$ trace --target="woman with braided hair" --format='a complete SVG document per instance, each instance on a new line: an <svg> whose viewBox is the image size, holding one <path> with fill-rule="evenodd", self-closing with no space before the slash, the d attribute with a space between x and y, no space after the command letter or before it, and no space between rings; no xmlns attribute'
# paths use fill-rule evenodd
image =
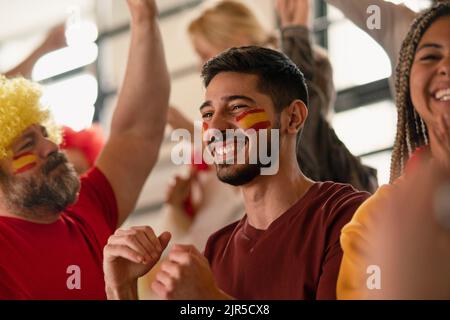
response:
<svg viewBox="0 0 450 320"><path fill-rule="evenodd" d="M391 163L391 173L390 184L383 186L357 210L351 222L342 229L341 244L344 254L341 265L336 295L340 299L382 298L395 299L450 298L450 202L450 184L448 180L450 173L450 1L441 1L419 15L414 21L402 45L396 70L396 101L398 112L398 126Z"/></svg>

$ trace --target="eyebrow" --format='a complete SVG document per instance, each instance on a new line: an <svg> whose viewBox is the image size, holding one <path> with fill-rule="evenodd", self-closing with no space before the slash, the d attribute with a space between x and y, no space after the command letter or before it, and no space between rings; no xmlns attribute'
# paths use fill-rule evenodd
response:
<svg viewBox="0 0 450 320"><path fill-rule="evenodd" d="M417 49L416 53L417 52L418 52L423 49L428 48L433 48L442 49L443 47L442 45L435 43L426 43L422 45Z"/></svg>
<svg viewBox="0 0 450 320"><path fill-rule="evenodd" d="M226 96L221 98L221 100L227 103L229 103L235 100L245 100L249 102L254 104L256 103L255 100L247 96L241 95L234 95L230 96ZM199 107L200 111L204 108L210 106L211 106L212 102L209 100L207 101L206 101Z"/></svg>
<svg viewBox="0 0 450 320"><path fill-rule="evenodd" d="M35 132L30 132L25 134L21 137L21 141L22 140L30 139L35 137Z"/></svg>
<svg viewBox="0 0 450 320"><path fill-rule="evenodd" d="M35 139L35 132L30 132L21 136L19 141L12 147L15 153L16 152L21 152L21 151L26 144L28 144L28 140L32 140Z"/></svg>

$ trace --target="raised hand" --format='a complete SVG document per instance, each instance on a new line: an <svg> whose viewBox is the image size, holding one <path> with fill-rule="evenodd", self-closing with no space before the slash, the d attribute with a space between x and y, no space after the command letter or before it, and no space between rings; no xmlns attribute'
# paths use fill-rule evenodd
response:
<svg viewBox="0 0 450 320"><path fill-rule="evenodd" d="M194 133L194 125L192 121L190 120L176 108L169 105L168 112L167 122L174 130L179 129L187 129L190 133L192 136Z"/></svg>
<svg viewBox="0 0 450 320"><path fill-rule="evenodd" d="M46 38L42 44L41 49L46 52L50 52L61 48L65 46L66 46L65 30L65 26L63 23L52 28L47 34Z"/></svg>
<svg viewBox="0 0 450 320"><path fill-rule="evenodd" d="M284 27L298 25L310 27L310 13L311 9L310 0L276 0L276 10L280 18L281 26Z"/></svg>
<svg viewBox="0 0 450 320"><path fill-rule="evenodd" d="M107 292L109 298L124 298L114 294L113 292L118 293L127 291L131 288L135 287L138 278L146 274L159 260L164 249L166 248L171 237L170 233L166 232L157 237L150 227L145 226L143 227L133 227L127 230L119 229L108 239L108 243L104 249L104 259L103 266L106 286L110 292Z"/></svg>
<svg viewBox="0 0 450 320"><path fill-rule="evenodd" d="M179 176L175 176L174 180L169 185L166 195L166 203L176 206L181 207L183 203L188 197L191 191L192 187L192 182L195 175L195 171L191 171L189 177L185 178Z"/></svg>

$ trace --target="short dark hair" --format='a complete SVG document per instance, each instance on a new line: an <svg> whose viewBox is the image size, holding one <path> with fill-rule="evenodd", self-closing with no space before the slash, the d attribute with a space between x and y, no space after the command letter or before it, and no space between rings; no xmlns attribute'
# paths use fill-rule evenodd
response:
<svg viewBox="0 0 450 320"><path fill-rule="evenodd" d="M281 112L285 108L291 104L294 100L299 99L308 105L308 94L307 87L303 73L299 69L285 54L271 49L255 46L245 46L247 47L232 48L222 53L208 61L202 68L202 77L206 88L214 77L220 73L225 72L234 72L257 75L259 78L258 88L261 92L270 96L277 112Z"/></svg>

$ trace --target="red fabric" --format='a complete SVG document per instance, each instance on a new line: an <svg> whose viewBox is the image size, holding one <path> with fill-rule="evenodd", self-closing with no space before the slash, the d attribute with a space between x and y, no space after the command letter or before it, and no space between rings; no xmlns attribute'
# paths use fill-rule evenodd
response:
<svg viewBox="0 0 450 320"><path fill-rule="evenodd" d="M188 195L188 196L183 202L183 207L185 214L191 218L194 218L195 214L195 211L192 202L192 195L190 191Z"/></svg>
<svg viewBox="0 0 450 320"><path fill-rule="evenodd" d="M193 151L201 155L201 162L199 163L195 163L195 158L194 153L192 153L191 158L191 168L192 170L196 170L197 172L208 171L210 168L210 166L204 161L203 156L201 153L201 151Z"/></svg>
<svg viewBox="0 0 450 320"><path fill-rule="evenodd" d="M63 141L61 145L61 149L77 149L81 151L84 155L91 168L94 164L104 146L104 138L101 129L99 125L94 124L90 128L79 131L75 131L67 126L63 127Z"/></svg>
<svg viewBox="0 0 450 320"><path fill-rule="evenodd" d="M363 192L359 192L349 185L327 182L318 182L313 185L304 196L265 230L259 230L249 225L246 216L241 220L222 229L211 236L206 246L205 255L209 260L216 280L220 288L230 295L238 299L336 299L336 285L342 254L340 243L340 233L343 226L350 221L355 211L370 194Z"/></svg>
<svg viewBox="0 0 450 320"><path fill-rule="evenodd" d="M108 238L116 228L118 216L116 201L112 188L104 175L97 168L93 168L82 179L82 185L78 201L72 206L63 212L59 220L51 224L38 224L19 219L0 216L0 299L106 299L102 268L102 252ZM67 274L67 268L72 265L79 266L81 273L81 289L68 290L67 281L73 272Z"/></svg>
<svg viewBox="0 0 450 320"><path fill-rule="evenodd" d="M184 200L183 205L184 212L190 217L193 219L196 213L192 202L192 194L193 193L189 192L188 197ZM195 160L194 154L192 154L191 161L191 170L195 171L194 174L198 172L208 171L210 168L208 164L204 161L202 156L202 158L201 163L197 164L196 164L194 160Z"/></svg>

